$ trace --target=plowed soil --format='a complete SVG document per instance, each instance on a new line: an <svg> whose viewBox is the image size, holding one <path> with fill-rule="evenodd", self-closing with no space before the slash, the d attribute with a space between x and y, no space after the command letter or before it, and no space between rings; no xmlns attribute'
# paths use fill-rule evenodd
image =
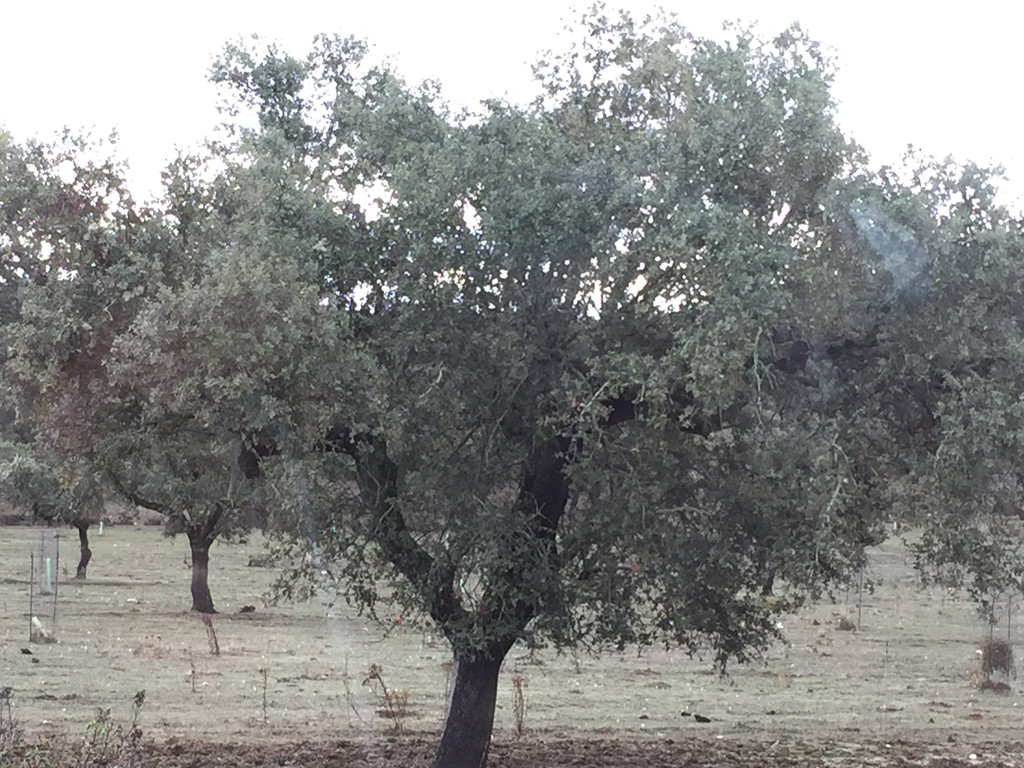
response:
<svg viewBox="0 0 1024 768"><path fill-rule="evenodd" d="M87 580L71 581L78 545L72 531L61 531L58 566L52 529L0 526L0 694L1 715L7 703L29 746L81 742L103 709L124 732L130 725L133 696L145 689L138 725L142 732L137 764L159 766L427 766L443 718L448 656L444 643L397 614L383 626L360 617L345 604L310 603L273 605L264 600L276 573L248 564L263 544L214 545L210 583L219 612L211 622L219 653L211 653L213 636L189 608L187 545L150 527L110 526L93 538L94 557ZM725 678L714 673L709 659L690 658L676 650L648 649L590 657L514 648L503 669L490 766L888 766L1024 765L1024 707L1012 674L997 678L1002 692L978 689L979 642L991 632L967 601L943 591L919 589L903 548L893 543L876 551L869 574L878 584L872 593L857 588L780 619L787 641L772 648L758 664L732 667ZM35 559L32 611L57 642L29 642L29 555ZM365 678L374 663L398 705L390 716L379 684ZM1015 639L1016 619L1004 610L993 635ZM53 570L48 595L42 566L48 556ZM515 698L517 684L525 695L518 719Z"/></svg>

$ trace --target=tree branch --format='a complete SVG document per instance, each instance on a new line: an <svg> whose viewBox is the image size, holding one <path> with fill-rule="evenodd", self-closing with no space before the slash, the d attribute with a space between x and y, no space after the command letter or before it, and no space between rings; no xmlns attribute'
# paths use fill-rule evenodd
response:
<svg viewBox="0 0 1024 768"><path fill-rule="evenodd" d="M359 433L354 435L345 427L335 426L322 442L321 451L346 453L355 461L357 482L364 505L374 513L374 519L368 527L367 534L384 552L388 559L422 595L432 618L444 629L464 618L464 611L457 601L454 592L455 570L450 565L439 568L436 561L412 536L398 502L398 467L388 454L385 438L369 433Z"/></svg>
<svg viewBox="0 0 1024 768"><path fill-rule="evenodd" d="M171 512L169 505L154 500L143 496L139 493L128 488L115 473L108 471L107 476L118 492L138 507L148 509L161 515L170 516Z"/></svg>

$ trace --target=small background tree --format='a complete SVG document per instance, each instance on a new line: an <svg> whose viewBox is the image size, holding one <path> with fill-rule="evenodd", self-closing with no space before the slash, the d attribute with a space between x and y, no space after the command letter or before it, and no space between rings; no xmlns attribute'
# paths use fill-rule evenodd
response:
<svg viewBox="0 0 1024 768"><path fill-rule="evenodd" d="M0 495L15 506L28 511L34 522L70 525L78 531L80 553L76 571L76 579L85 579L92 554L89 544L88 528L104 519L105 497L101 484L84 461L57 464L57 458L53 459L55 465L44 464L33 454L30 446L25 443L0 443Z"/></svg>

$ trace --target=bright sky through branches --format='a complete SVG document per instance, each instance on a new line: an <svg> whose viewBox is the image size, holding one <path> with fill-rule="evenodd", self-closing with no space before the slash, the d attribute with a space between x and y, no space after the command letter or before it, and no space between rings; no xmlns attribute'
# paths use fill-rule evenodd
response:
<svg viewBox="0 0 1024 768"><path fill-rule="evenodd" d="M438 79L447 98L459 105L473 105L492 95L523 99L532 94L530 64L541 50L558 46L561 29L576 15L571 4L557 0L522 0L516 3L483 3L478 0L372 3L351 0L329 3L300 0L276 5L225 0L183 0L175 4L149 5L119 0L33 2L8 0L3 11L4 44L0 47L0 123L21 140L31 136L49 137L66 125L104 135L117 128L135 189L156 190L161 167L176 150L202 140L217 122L215 89L206 80L211 61L226 41L253 34L276 40L293 53L304 54L317 32L352 34L369 40L377 57L390 57L407 80ZM1024 5L982 0L967 5L944 6L910 0L868 0L855 4L822 3L818 0L720 0L716 4L679 0L609 0L609 8L627 7L639 15L660 5L676 13L687 27L701 35L717 35L727 19L758 24L762 35L776 34L795 20L834 53L840 66L836 89L843 128L868 149L876 161L895 162L909 142L934 155L1005 165L1011 181L1004 185L1005 201L1024 197L1024 157L1019 136L1015 75L1024 69L1024 52L1015 39L1024 22Z"/></svg>

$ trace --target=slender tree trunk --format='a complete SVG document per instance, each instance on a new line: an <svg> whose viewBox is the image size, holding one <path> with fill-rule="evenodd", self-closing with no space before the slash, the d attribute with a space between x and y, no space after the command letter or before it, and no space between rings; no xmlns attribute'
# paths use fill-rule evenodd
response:
<svg viewBox="0 0 1024 768"><path fill-rule="evenodd" d="M87 578L87 568L91 559L92 553L89 547L88 533L87 532L89 525L87 522L77 522L75 525L79 534L80 548L80 559L77 568L75 578L80 580Z"/></svg>
<svg viewBox="0 0 1024 768"><path fill-rule="evenodd" d="M192 570L191 591L193 601L191 610L203 613L215 613L213 602L208 583L209 550L213 540L188 530L187 534L190 542Z"/></svg>
<svg viewBox="0 0 1024 768"><path fill-rule="evenodd" d="M472 656L463 652L455 651L451 673L453 678L443 734L434 762L434 768L482 768L486 765L494 718L499 673L504 657L511 646L510 642L501 644L491 655Z"/></svg>

